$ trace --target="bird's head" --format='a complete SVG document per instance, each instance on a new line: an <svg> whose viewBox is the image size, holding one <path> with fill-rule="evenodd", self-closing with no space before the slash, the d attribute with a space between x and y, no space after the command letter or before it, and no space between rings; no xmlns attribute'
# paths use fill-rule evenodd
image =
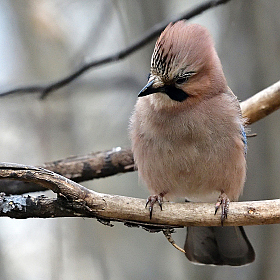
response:
<svg viewBox="0 0 280 280"><path fill-rule="evenodd" d="M227 87L226 79L225 79L220 61L215 50L213 41L210 34L206 28L197 24L188 24L184 21L179 21L175 23L170 23L162 33L156 43L151 61L151 69L147 85L141 90L138 96L144 96L152 94L154 99L161 100L161 104L175 105L179 102L192 104L198 101L226 91Z"/></svg>

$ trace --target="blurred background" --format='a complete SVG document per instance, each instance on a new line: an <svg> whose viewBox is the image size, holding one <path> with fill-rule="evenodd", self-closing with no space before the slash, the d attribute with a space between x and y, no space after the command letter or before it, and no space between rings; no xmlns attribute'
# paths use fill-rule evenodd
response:
<svg viewBox="0 0 280 280"><path fill-rule="evenodd" d="M175 279L279 279L280 255L280 226L276 225L246 227L246 231L256 251L256 262L244 267L215 267L194 265L170 245L162 234L150 234L142 229L128 228L116 222L113 228L106 227L93 219L72 218L15 220L0 218L0 280L19 279ZM0 92L19 86L41 84L55 81L76 70L86 62L112 54L134 42L155 24L183 12L204 1L162 0L92 0L82 1L66 0L16 1L2 0L0 6ZM139 91L145 85L155 40L148 45L121 61L95 68L67 86L53 93L44 100L40 100L38 94L16 95L0 98L0 161L37 165L69 156L120 147L130 147L130 142L127 133L128 121ZM213 35L229 85L238 97L243 100L279 80L280 74L280 0L267 0L251 1L233 0L227 4L211 10L190 20L207 27ZM248 176L242 200L258 200L280 198L280 164L280 110L251 126L251 131L259 136L249 139L248 162ZM138 182L137 172L82 183L87 187L100 192L144 198L148 197L148 190ZM173 236L179 246L184 246L185 229L181 229ZM46 196L53 196L52 192L46 192Z"/></svg>

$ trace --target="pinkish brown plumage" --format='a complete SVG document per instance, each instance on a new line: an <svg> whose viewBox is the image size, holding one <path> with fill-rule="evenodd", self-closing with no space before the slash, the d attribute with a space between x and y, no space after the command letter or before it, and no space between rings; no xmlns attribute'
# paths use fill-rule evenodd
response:
<svg viewBox="0 0 280 280"><path fill-rule="evenodd" d="M186 84L186 90L189 94L198 95L204 92L208 95L212 93L223 92L227 92L227 85L220 61L215 50L212 38L206 28L197 24L187 25L183 21L179 21L175 25L169 24L158 39L152 56L151 67L151 74L157 76L161 77L162 82L170 83L175 76L185 72L193 71L197 74L193 76L191 83Z"/></svg>
<svg viewBox="0 0 280 280"><path fill-rule="evenodd" d="M224 74L211 37L206 28L196 24L187 24L183 20L173 24L169 24L157 40L151 62L151 69L148 83L141 91L131 119L130 133L135 161L138 167L139 174L153 195L149 198L151 212L157 199L161 204L161 198L185 197L188 201L215 202L220 195L227 200L222 202L222 207L225 212L228 200L237 200L242 192L246 176L245 143L242 119L238 100L228 87ZM207 228L197 229L193 227L189 229L185 247L189 259L196 262L216 264L240 265L253 261L254 257L254 252L242 228L231 227L219 228L218 233L212 233L218 229ZM241 241L230 247L226 235ZM208 237L212 234L213 239L208 238L211 242L197 237ZM215 238L222 232L223 237ZM222 218L226 218L226 211ZM217 246L212 246L213 241Z"/></svg>

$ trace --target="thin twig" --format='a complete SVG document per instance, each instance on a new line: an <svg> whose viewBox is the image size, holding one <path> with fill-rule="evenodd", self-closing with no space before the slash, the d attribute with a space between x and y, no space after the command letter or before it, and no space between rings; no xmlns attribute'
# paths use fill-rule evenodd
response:
<svg viewBox="0 0 280 280"><path fill-rule="evenodd" d="M172 246L173 246L178 250L183 253L186 253L184 249L183 249L175 243L174 239L173 239L171 234L172 234L171 230L169 229L164 229L163 232L164 235Z"/></svg>
<svg viewBox="0 0 280 280"><path fill-rule="evenodd" d="M212 8L226 3L231 0L212 0L201 4L195 7L191 10L184 13L163 21L155 25L143 35L140 39L129 46L118 52L112 55L110 55L104 58L94 60L94 61L84 64L81 68L67 76L55 82L46 85L42 85L23 87L17 88L7 91L0 93L0 97L5 96L12 94L19 93L41 93L41 99L45 98L49 93L58 89L70 83L76 79L87 71L93 68L113 62L115 62L125 58L145 45L158 36L170 22L173 22L184 19L187 20L200 14Z"/></svg>

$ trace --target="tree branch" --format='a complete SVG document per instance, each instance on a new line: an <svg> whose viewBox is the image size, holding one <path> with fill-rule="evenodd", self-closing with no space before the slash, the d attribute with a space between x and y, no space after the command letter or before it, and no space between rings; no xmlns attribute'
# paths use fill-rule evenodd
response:
<svg viewBox="0 0 280 280"><path fill-rule="evenodd" d="M280 81L279 81L267 88L261 91L240 104L243 116L247 119L247 124L251 124L265 117L280 108Z"/></svg>
<svg viewBox="0 0 280 280"><path fill-rule="evenodd" d="M110 150L103 152L92 153L87 155L79 156L74 156L64 159L53 162L45 163L42 167L62 175L76 182L80 182L94 179L108 177L120 173L130 172L135 170L134 162L133 157L131 153L131 149L124 149L117 147Z"/></svg>
<svg viewBox="0 0 280 280"><path fill-rule="evenodd" d="M55 192L59 195L59 199L47 199L43 197L34 198L18 196L10 197L0 196L0 216L7 216L15 218L44 217L80 216L87 217L94 217L107 222L112 221L119 221L127 223L131 225L158 225L162 227L199 226L220 226L220 219L219 215L214 216L214 208L213 204L207 203L170 203L166 202L162 205L164 211L160 211L159 207L155 207L152 220L149 219L148 211L145 207L146 200L115 195L104 194L92 191L66 178L45 169L17 164L12 164L2 163L0 166L0 178L21 180L28 182L35 182ZM275 200L246 202L231 202L228 217L224 225L251 225L272 224L280 222L280 199Z"/></svg>
<svg viewBox="0 0 280 280"><path fill-rule="evenodd" d="M43 164L43 168L47 169L70 179L76 182L80 182L95 179L111 176L120 173L130 172L135 170L133 157L131 149L122 149L118 147L104 152L98 152L80 156L73 156L65 159ZM43 186L36 184L36 182L28 183L21 181L0 180L0 192L13 195L46 190Z"/></svg>
<svg viewBox="0 0 280 280"><path fill-rule="evenodd" d="M49 93L58 89L70 83L76 79L89 70L93 68L113 62L115 62L125 58L145 45L158 36L165 28L170 22L174 22L179 20L186 19L187 20L200 14L211 8L224 4L231 0L212 0L201 4L195 7L191 10L184 13L163 21L155 25L142 36L139 40L127 47L112 55L110 55L104 58L94 60L94 61L84 64L81 68L67 76L55 82L46 85L30 86L17 88L7 91L0 93L0 97L5 96L12 94L27 93L41 93L41 98L45 98Z"/></svg>

